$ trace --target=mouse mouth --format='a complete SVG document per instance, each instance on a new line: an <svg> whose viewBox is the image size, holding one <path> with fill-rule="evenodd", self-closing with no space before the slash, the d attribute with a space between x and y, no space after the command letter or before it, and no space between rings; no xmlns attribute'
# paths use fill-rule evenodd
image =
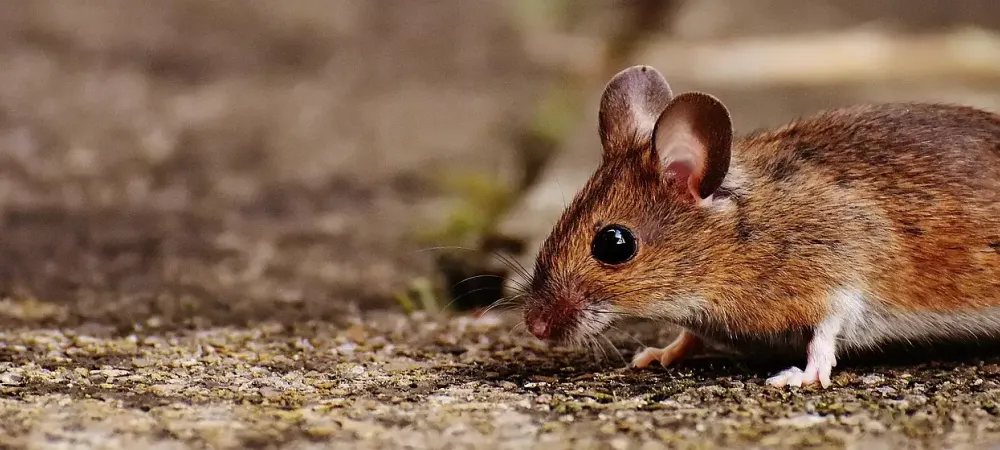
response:
<svg viewBox="0 0 1000 450"><path fill-rule="evenodd" d="M600 314L590 311L583 310L576 325L573 329L573 333L567 336L567 342L580 347L586 339L603 334L611 325L614 319L608 314Z"/></svg>
<svg viewBox="0 0 1000 450"><path fill-rule="evenodd" d="M613 318L607 314L599 314L584 308L579 309L556 311L551 310L541 311L525 308L525 323L528 330L532 335L541 340L559 345L565 345L579 347L589 338L600 334L610 327Z"/></svg>
<svg viewBox="0 0 1000 450"><path fill-rule="evenodd" d="M586 343L609 328L614 320L618 318L617 309L614 305L604 299L588 298L586 287L573 283L547 281L534 284L523 305L523 318L527 331L540 340L563 346L578 347Z"/></svg>

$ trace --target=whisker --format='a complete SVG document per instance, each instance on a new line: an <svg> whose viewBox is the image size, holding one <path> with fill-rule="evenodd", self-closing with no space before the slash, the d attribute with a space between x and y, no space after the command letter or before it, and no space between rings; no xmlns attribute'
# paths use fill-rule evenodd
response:
<svg viewBox="0 0 1000 450"><path fill-rule="evenodd" d="M452 288L454 288L461 284L475 279L491 277L496 278L503 278L502 276L491 274L480 274L478 275L474 275L466 278L452 285Z"/></svg>
<svg viewBox="0 0 1000 450"><path fill-rule="evenodd" d="M515 306L514 304L518 302L525 294L519 294L509 297L504 297L499 299L488 307L484 312L487 312L489 308L492 308L503 306Z"/></svg>
<svg viewBox="0 0 1000 450"><path fill-rule="evenodd" d="M507 298L503 298L499 299L482 311L481 315L484 315L495 309L500 307L510 305L525 294L520 294L515 296Z"/></svg>
<svg viewBox="0 0 1000 450"><path fill-rule="evenodd" d="M601 364L601 359L597 352L596 345L593 336L586 336L584 340L587 349L590 353L595 363Z"/></svg>
<svg viewBox="0 0 1000 450"><path fill-rule="evenodd" d="M591 339L594 344L594 346L598 348L600 350L603 357L601 361L603 363L610 359L603 345L598 341L597 337L592 337Z"/></svg>
<svg viewBox="0 0 1000 450"><path fill-rule="evenodd" d="M406 253L409 255L426 252L427 251L450 250L462 250L466 251L477 252L478 250L466 247L458 246L437 246L433 247L428 247L420 249Z"/></svg>
<svg viewBox="0 0 1000 450"><path fill-rule="evenodd" d="M480 288L474 289L456 297L446 304L438 313L443 312L446 310L462 298L475 293L479 292L492 290L496 290L496 288L490 287Z"/></svg>
<svg viewBox="0 0 1000 450"><path fill-rule="evenodd" d="M513 292L513 293L520 294L527 294L530 292L530 288L529 288L520 281L515 280L512 278L506 278L514 283L511 287Z"/></svg>
<svg viewBox="0 0 1000 450"><path fill-rule="evenodd" d="M602 355L603 351L598 344L595 337L593 335L589 335L585 338L588 343L588 346L594 358L594 361L599 364L603 362L604 358Z"/></svg>
<svg viewBox="0 0 1000 450"><path fill-rule="evenodd" d="M499 252L491 251L491 255L523 279L529 279L532 277L525 268L513 258L506 259ZM409 255L431 251L452 250L460 250L472 252L483 252L481 250L460 246L436 246L432 247L428 247L412 251L406 254ZM524 281L518 281L511 278L519 289L526 292L528 289Z"/></svg>
<svg viewBox="0 0 1000 450"><path fill-rule="evenodd" d="M518 275L525 279L530 279L531 275L516 259L511 256L502 254L493 250L492 254L499 260L503 261L505 265Z"/></svg>
<svg viewBox="0 0 1000 450"><path fill-rule="evenodd" d="M507 337L508 339L512 339L513 337L513 333L517 332L519 327L525 327L525 331L526 329L526 323L523 319L521 321L514 325L508 333Z"/></svg>
<svg viewBox="0 0 1000 450"><path fill-rule="evenodd" d="M586 340L584 337L574 336L569 339L568 346L570 348L574 348L581 347L589 351L589 347L586 347Z"/></svg>
<svg viewBox="0 0 1000 450"><path fill-rule="evenodd" d="M633 335L625 330L624 330L617 326L612 324L608 326L616 331L620 332L629 338L636 343L640 345L641 348L645 348L649 347L638 339Z"/></svg>
<svg viewBox="0 0 1000 450"><path fill-rule="evenodd" d="M620 351L611 339L605 335L601 334L600 337L604 339L610 346L614 353L618 356L619 360L621 360L623 364L627 364L627 362L623 356Z"/></svg>
<svg viewBox="0 0 1000 450"><path fill-rule="evenodd" d="M511 259L521 270L522 275L525 279L529 279L532 278L530 272L517 258L511 257Z"/></svg>
<svg viewBox="0 0 1000 450"><path fill-rule="evenodd" d="M516 288L522 292L526 292L530 290L530 281L531 276L520 270L510 262L502 259L496 254L492 255L499 261L502 261L505 266L511 271L510 276L506 277L507 280L511 281Z"/></svg>

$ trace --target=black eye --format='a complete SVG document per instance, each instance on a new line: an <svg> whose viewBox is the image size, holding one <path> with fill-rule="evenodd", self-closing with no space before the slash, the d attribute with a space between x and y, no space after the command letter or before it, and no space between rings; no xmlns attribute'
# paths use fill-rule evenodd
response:
<svg viewBox="0 0 1000 450"><path fill-rule="evenodd" d="M624 226L618 225L608 225L597 232L592 243L592 256L600 262L610 265L619 265L627 262L633 258L637 251L638 246L637 241L632 232Z"/></svg>

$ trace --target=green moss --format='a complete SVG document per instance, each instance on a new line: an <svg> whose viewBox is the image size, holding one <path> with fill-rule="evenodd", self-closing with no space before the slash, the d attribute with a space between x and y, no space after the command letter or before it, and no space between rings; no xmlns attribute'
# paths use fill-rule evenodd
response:
<svg viewBox="0 0 1000 450"><path fill-rule="evenodd" d="M445 173L438 179L444 191L457 197L453 208L447 212L444 220L439 227L417 231L418 238L426 243L433 245L445 245L468 246L492 230L496 223L514 200L514 192L491 176L477 173L465 173L449 174Z"/></svg>
<svg viewBox="0 0 1000 450"><path fill-rule="evenodd" d="M436 314L442 311L441 302L438 300L440 296L439 291L431 279L424 277L418 277L411 280L407 290L396 294L395 299L404 312L411 314L418 310L433 314Z"/></svg>

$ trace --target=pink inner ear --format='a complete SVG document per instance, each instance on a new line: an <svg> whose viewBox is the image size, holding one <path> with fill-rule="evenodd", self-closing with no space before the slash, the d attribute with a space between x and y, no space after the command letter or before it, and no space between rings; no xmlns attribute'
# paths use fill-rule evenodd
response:
<svg viewBox="0 0 1000 450"><path fill-rule="evenodd" d="M700 199L698 186L700 182L701 168L703 156L697 149L698 144L689 132L674 132L669 140L664 140L669 143L662 150L661 158L666 165L664 169L665 174L681 186L687 189L696 199Z"/></svg>
<svg viewBox="0 0 1000 450"><path fill-rule="evenodd" d="M688 190L692 200L699 201L703 200L702 193L708 196L717 189L724 179L729 166L732 135L731 120L725 107L716 99L706 94L686 93L675 98L658 119L654 134L653 148L660 158L660 167L665 171L670 171L666 175Z"/></svg>
<svg viewBox="0 0 1000 450"><path fill-rule="evenodd" d="M701 198L698 192L698 186L700 182L695 171L694 164L689 160L670 161L665 170L666 175L671 178L681 189L685 189L689 195L691 195L697 200Z"/></svg>
<svg viewBox="0 0 1000 450"><path fill-rule="evenodd" d="M693 164L688 160L676 160L669 163L665 169L665 172L668 176L685 185L688 183L694 171Z"/></svg>

